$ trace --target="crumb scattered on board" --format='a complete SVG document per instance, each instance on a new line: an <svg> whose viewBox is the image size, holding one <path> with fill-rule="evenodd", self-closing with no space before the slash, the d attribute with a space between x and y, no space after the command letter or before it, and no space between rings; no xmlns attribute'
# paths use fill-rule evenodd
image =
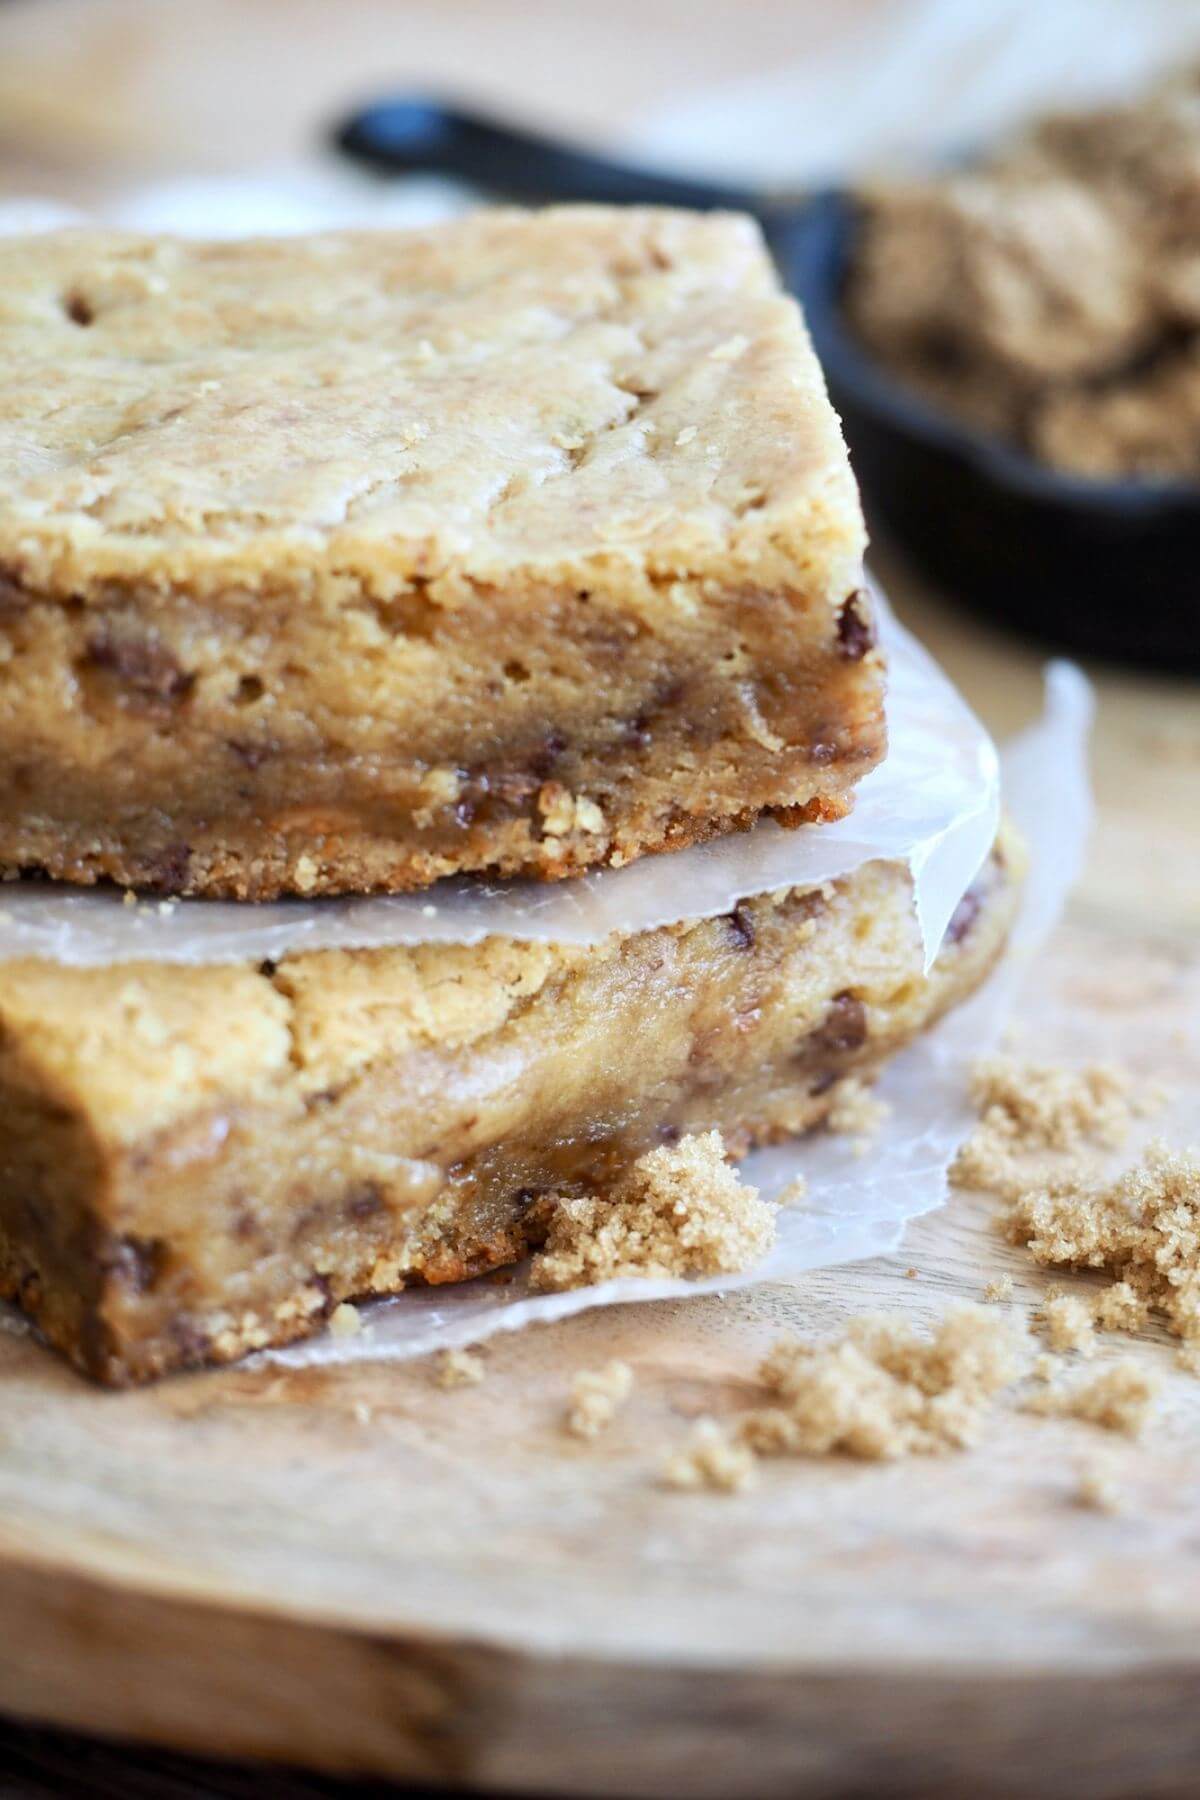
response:
<svg viewBox="0 0 1200 1800"><path fill-rule="evenodd" d="M1057 1353L1077 1352L1089 1358L1095 1355L1097 1347L1092 1306L1086 1300L1076 1295L1062 1294L1047 1300L1042 1309L1042 1317L1051 1349Z"/></svg>
<svg viewBox="0 0 1200 1800"><path fill-rule="evenodd" d="M1013 1298L1014 1290L1014 1284L1011 1275L1004 1274L988 1283L983 1290L983 1300L987 1303L1007 1302Z"/></svg>
<svg viewBox="0 0 1200 1800"><path fill-rule="evenodd" d="M480 1355L464 1349L448 1349L439 1358L435 1377L438 1387L449 1390L481 1383L484 1379L485 1369Z"/></svg>
<svg viewBox="0 0 1200 1800"><path fill-rule="evenodd" d="M590 1440L608 1428L618 1410L628 1399L633 1387L633 1372L626 1362L614 1359L598 1369L580 1371L573 1379L565 1422L566 1428L573 1435Z"/></svg>
<svg viewBox="0 0 1200 1800"><path fill-rule="evenodd" d="M1153 1308L1188 1348L1200 1348L1200 1154L1194 1151L1174 1152L1154 1143L1140 1161L1110 1181L1070 1173L1029 1189L1010 1203L1005 1225L1012 1240L1024 1244L1036 1261L1046 1267L1100 1269L1113 1277L1113 1284L1089 1301L1092 1320L1108 1330L1138 1330Z"/></svg>
<svg viewBox="0 0 1200 1800"><path fill-rule="evenodd" d="M726 1426L706 1418L670 1456L662 1473L669 1486L735 1491L750 1484L755 1460L765 1457L843 1455L879 1462L914 1455L937 1455L978 1444L995 1401L1032 1375L1043 1384L1017 1400L1022 1411L1083 1421L1110 1431L1139 1436L1151 1418L1161 1386L1157 1377L1126 1357L1080 1382L1054 1386L1061 1360L1044 1352L1030 1363L1026 1333L1018 1322L980 1306L960 1302L926 1336L906 1321L880 1315L851 1320L841 1338L824 1344L785 1339L777 1343L759 1368L759 1401Z"/></svg>
<svg viewBox="0 0 1200 1800"><path fill-rule="evenodd" d="M558 1198L551 1206L545 1245L532 1259L529 1279L534 1290L559 1291L627 1277L668 1278L737 1272L762 1259L774 1244L776 1208L759 1197L757 1190L744 1184L727 1159L724 1142L717 1131L686 1136L678 1144L661 1146L638 1159L605 1194Z"/></svg>
<svg viewBox="0 0 1200 1800"><path fill-rule="evenodd" d="M703 1418L695 1422L690 1435L683 1445L670 1454L663 1466L662 1479L666 1486L686 1490L706 1489L726 1493L742 1492L754 1485L756 1478L756 1456L752 1449L732 1436L713 1419Z"/></svg>
<svg viewBox="0 0 1200 1800"><path fill-rule="evenodd" d="M1139 1436L1148 1424L1161 1390L1161 1379L1126 1358L1087 1378L1069 1385L1044 1387L1031 1395L1024 1402L1024 1410L1045 1416L1072 1418L1131 1436Z"/></svg>
<svg viewBox="0 0 1200 1800"><path fill-rule="evenodd" d="M1161 1090L1141 1090L1125 1072L1104 1063L1077 1069L1026 1060L1007 1053L979 1059L971 1073L971 1098L980 1115L979 1123L960 1150L951 1177L959 1185L983 1189L1014 1200L1028 1187L1028 1153L1042 1151L1078 1154L1090 1145L1113 1149L1125 1142L1134 1122L1162 1106Z"/></svg>
<svg viewBox="0 0 1200 1800"><path fill-rule="evenodd" d="M1103 1330L1135 1332L1141 1329L1147 1321L1149 1304L1128 1281L1120 1280L1114 1282L1092 1300L1093 1317L1097 1326Z"/></svg>
<svg viewBox="0 0 1200 1800"><path fill-rule="evenodd" d="M1073 1069L1006 1056L984 1058L973 1070L972 1091L981 1122L961 1150L951 1175L957 1183L990 1191L1006 1203L1002 1222L1011 1241L1027 1248L1034 1260L1046 1268L1102 1271L1112 1279L1100 1293L1049 1296L1041 1314L1052 1349L1093 1354L1093 1330L1137 1332L1155 1311L1183 1341L1179 1361L1200 1374L1200 1152L1152 1143L1137 1162L1115 1177L1105 1177L1090 1150L1110 1150L1124 1143L1134 1122L1159 1110L1167 1097L1161 1088L1139 1087L1131 1076L1107 1064Z"/></svg>
<svg viewBox="0 0 1200 1800"><path fill-rule="evenodd" d="M1024 1372L1024 1336L1012 1322L976 1306L963 1304L950 1309L930 1338L920 1335L909 1322L879 1315L851 1321L843 1338L825 1345L782 1339L759 1369L768 1403L753 1410L741 1420L740 1438L760 1455L818 1455L836 1452L877 1460L944 1451L978 1442L990 1401Z"/></svg>
<svg viewBox="0 0 1200 1800"><path fill-rule="evenodd" d="M362 1320L358 1309L350 1302L342 1302L335 1307L330 1315L328 1323L331 1334L338 1337L347 1337L359 1334L362 1329Z"/></svg>

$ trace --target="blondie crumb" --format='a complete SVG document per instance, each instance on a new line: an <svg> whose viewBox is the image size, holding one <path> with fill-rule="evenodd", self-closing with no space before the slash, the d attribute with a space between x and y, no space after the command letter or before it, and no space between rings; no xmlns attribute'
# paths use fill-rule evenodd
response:
<svg viewBox="0 0 1200 1800"><path fill-rule="evenodd" d="M834 1085L832 1103L826 1121L827 1128L835 1134L850 1138L855 1156L865 1156L892 1109L888 1102L875 1095L870 1086L856 1077L849 1077Z"/></svg>
<svg viewBox="0 0 1200 1800"><path fill-rule="evenodd" d="M1045 1416L1070 1418L1094 1424L1104 1429L1136 1437L1142 1433L1150 1421L1161 1389L1161 1381L1127 1358L1072 1386L1046 1388L1028 1396L1023 1410Z"/></svg>
<svg viewBox="0 0 1200 1800"><path fill-rule="evenodd" d="M1013 1298L1014 1290L1014 1284L1011 1275L1005 1273L989 1282L984 1288L982 1297L984 1302L989 1303L1007 1302Z"/></svg>
<svg viewBox="0 0 1200 1800"><path fill-rule="evenodd" d="M664 1145L640 1157L606 1194L559 1198L552 1207L545 1246L532 1260L530 1283L536 1291L560 1291L628 1277L667 1278L737 1272L760 1260L775 1243L775 1208L759 1198L757 1190L744 1184L728 1161L720 1132L687 1135L677 1145Z"/></svg>
<svg viewBox="0 0 1200 1800"><path fill-rule="evenodd" d="M617 1411L629 1397L633 1386L633 1371L624 1361L613 1359L599 1369L581 1371L572 1381L570 1403L566 1414L565 1427L572 1435L589 1439L594 1438L610 1425Z"/></svg>
<svg viewBox="0 0 1200 1800"><path fill-rule="evenodd" d="M772 1402L746 1415L741 1430L742 1440L762 1455L823 1455L834 1451L873 1461L940 1452L976 1443L981 1434L989 1401L1022 1374L1024 1341L1016 1326L965 1303L951 1309L931 1338L921 1338L907 1322L877 1316L852 1320L843 1339L827 1346L780 1340L763 1364L759 1375Z"/></svg>
<svg viewBox="0 0 1200 1800"><path fill-rule="evenodd" d="M706 1489L726 1493L742 1492L754 1485L757 1475L755 1454L751 1448L733 1438L712 1419L702 1418L696 1422L686 1443L670 1455L663 1467L662 1478L665 1485L682 1490Z"/></svg>
<svg viewBox="0 0 1200 1800"><path fill-rule="evenodd" d="M442 1389L451 1390L466 1386L477 1385L483 1381L485 1372L482 1360L476 1353L461 1349L450 1349L441 1354L435 1378L437 1385Z"/></svg>
<svg viewBox="0 0 1200 1800"><path fill-rule="evenodd" d="M1081 1297L1064 1293L1048 1300L1040 1311L1051 1349L1060 1354L1073 1351L1089 1358L1095 1355L1097 1347L1092 1307Z"/></svg>
<svg viewBox="0 0 1200 1800"><path fill-rule="evenodd" d="M328 1323L331 1334L338 1337L347 1337L357 1335L362 1331L362 1320L358 1309L350 1302L342 1302L333 1309Z"/></svg>

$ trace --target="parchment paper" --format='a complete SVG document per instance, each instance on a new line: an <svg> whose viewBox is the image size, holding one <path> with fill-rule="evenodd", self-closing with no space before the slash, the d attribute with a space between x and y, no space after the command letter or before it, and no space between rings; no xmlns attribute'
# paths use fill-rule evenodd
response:
<svg viewBox="0 0 1200 1800"><path fill-rule="evenodd" d="M889 754L862 783L851 816L832 825L786 831L767 820L749 832L561 883L449 881L423 894L346 900L290 901L253 906L197 900L126 904L120 891L22 883L0 887L0 959L32 955L82 967L141 959L180 963L257 961L300 950L371 947L437 941L472 944L491 934L581 944L598 942L615 930L638 931L729 911L739 898L785 886L816 886L876 859L903 861L911 871L927 962L935 955L949 918L995 838L999 801L998 765L992 741L945 676L917 642L881 607L889 664Z"/></svg>
<svg viewBox="0 0 1200 1800"><path fill-rule="evenodd" d="M488 1278L451 1288L417 1289L363 1309L364 1330L352 1338L324 1336L264 1357L287 1366L407 1358L483 1340L494 1333L573 1314L596 1306L741 1289L756 1283L786 1281L811 1270L888 1252L898 1247L906 1222L944 1203L949 1164L972 1122L964 1087L968 1062L997 1042L1029 958L1053 928L1082 863L1091 816L1085 752L1092 710L1091 689L1074 665L1057 661L1047 669L1045 711L1040 723L1009 745L1002 756L1005 805L1025 834L1031 853L1031 869L1010 954L978 994L895 1060L876 1089L893 1108L868 1157L859 1160L848 1141L826 1134L753 1154L742 1165L743 1176L771 1198L799 1174L809 1183L806 1203L780 1212L777 1245L764 1263L740 1276L691 1281L627 1280L555 1295L530 1296L522 1274L504 1283Z"/></svg>

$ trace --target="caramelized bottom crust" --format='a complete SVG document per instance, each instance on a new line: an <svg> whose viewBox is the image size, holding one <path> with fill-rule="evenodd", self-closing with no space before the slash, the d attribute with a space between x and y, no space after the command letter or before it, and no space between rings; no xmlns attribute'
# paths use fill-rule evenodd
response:
<svg viewBox="0 0 1200 1800"><path fill-rule="evenodd" d="M256 622L270 642L248 644L225 616L173 603L155 625L134 605L109 608L102 618L32 597L6 610L0 578L0 870L33 870L80 885L107 878L132 888L243 899L416 890L450 874L481 872L550 880L695 843L774 813L793 823L837 818L849 810L854 786L884 755L883 668L865 595L854 589L837 610L784 593L728 596L716 623L650 630L594 601L543 594L524 613L512 596L451 613L435 608L386 634L372 613L359 660L335 634L276 606Z"/></svg>
<svg viewBox="0 0 1200 1800"><path fill-rule="evenodd" d="M1016 898L1011 846L1000 845L962 904L933 970L925 977L905 872L876 863L819 891L787 891L740 904L730 916L636 935L584 950L509 944L303 955L257 971L143 966L81 972L33 962L0 967L0 1286L83 1371L116 1386L311 1334L342 1298L396 1292L407 1284L453 1282L519 1259L536 1236L541 1196L599 1188L651 1145L715 1126L735 1152L810 1130L825 1117L838 1078L873 1075L888 1057L976 986L1003 948Z"/></svg>
<svg viewBox="0 0 1200 1800"><path fill-rule="evenodd" d="M202 841L213 833L174 825L163 843L141 844L108 829L58 824L46 830L0 827L0 875L37 875L82 887L106 881L147 893L265 902L291 895L314 897L417 892L457 873L553 882L603 867L622 867L644 855L674 851L752 827L759 817L772 817L788 828L835 821L851 811L854 786L878 758L872 753L823 770L819 789L804 781L805 799L783 798L798 791L775 776L767 789L775 798L750 805L739 804L745 793L716 794L710 780L683 794L676 788L669 803L636 805L595 832L572 825L557 836L545 833L543 819L487 819L470 833L457 825L416 828L410 816L393 809L393 833L362 826L346 809L290 808L287 833L232 826L220 830L218 843ZM576 816L578 798L563 788L550 802Z"/></svg>

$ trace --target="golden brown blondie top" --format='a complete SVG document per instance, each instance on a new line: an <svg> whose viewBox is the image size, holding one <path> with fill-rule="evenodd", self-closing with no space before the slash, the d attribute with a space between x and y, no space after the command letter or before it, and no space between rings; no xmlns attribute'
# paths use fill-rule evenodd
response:
<svg viewBox="0 0 1200 1800"><path fill-rule="evenodd" d="M571 206L535 213L497 209L413 233L350 233L223 243L70 230L0 244L0 569L19 588L92 597L110 580L213 591L286 585L322 601L362 588L385 594L412 580L482 583L589 579L626 585L703 578L826 588L862 554L862 520L839 429L797 307L781 293L758 231L748 218Z"/></svg>

